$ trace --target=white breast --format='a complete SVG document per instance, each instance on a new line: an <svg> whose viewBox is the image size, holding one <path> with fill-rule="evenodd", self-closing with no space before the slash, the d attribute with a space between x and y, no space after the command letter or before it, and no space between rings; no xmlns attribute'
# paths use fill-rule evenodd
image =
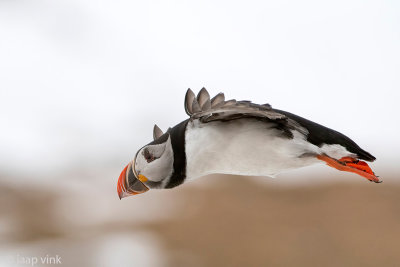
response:
<svg viewBox="0 0 400 267"><path fill-rule="evenodd" d="M310 153L322 153L320 148L306 141L304 135L296 131L293 132L294 138L285 138L280 131L273 128L273 124L264 122L254 119L239 119L226 122L217 122L202 123L197 120L189 122L187 126L186 135L187 179L192 179L209 174L215 173L258 176L273 176L283 171L310 165L319 162L315 157L303 155Z"/></svg>

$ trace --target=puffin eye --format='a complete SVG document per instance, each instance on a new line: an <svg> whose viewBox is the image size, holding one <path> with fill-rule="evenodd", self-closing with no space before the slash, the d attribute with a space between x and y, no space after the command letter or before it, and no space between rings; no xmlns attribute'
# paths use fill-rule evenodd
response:
<svg viewBox="0 0 400 267"><path fill-rule="evenodd" d="M149 163L155 160L157 158L153 157L155 156L151 154L147 148L145 149L144 149L143 153L144 157L148 163Z"/></svg>

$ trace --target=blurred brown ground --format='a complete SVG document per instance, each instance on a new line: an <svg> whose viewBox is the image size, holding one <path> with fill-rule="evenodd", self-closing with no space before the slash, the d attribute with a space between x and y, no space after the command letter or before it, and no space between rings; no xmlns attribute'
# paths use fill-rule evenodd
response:
<svg viewBox="0 0 400 267"><path fill-rule="evenodd" d="M227 176L211 181L210 177L206 187L186 185L168 192L156 204L161 212L170 198L175 210L171 215L160 219L141 222L127 221L98 222L91 225L80 226L79 222L61 223L60 213L55 212L57 199L65 197L60 193L32 188L27 193L4 184L0 186L0 214L12 221L16 231L2 233L3 238L12 244L16 245L43 239L73 242L79 247L80 241L76 236L80 229L88 235L96 235L109 231L127 232L142 231L153 233L160 241L161 247L166 259L165 266L400 266L400 185L391 183L375 184L360 179L353 182L294 186L277 185L274 180L269 180L263 184L242 177ZM140 200L131 198L121 202L113 200L112 205L129 205ZM78 263L91 264L83 257ZM66 258L64 266L69 266Z"/></svg>

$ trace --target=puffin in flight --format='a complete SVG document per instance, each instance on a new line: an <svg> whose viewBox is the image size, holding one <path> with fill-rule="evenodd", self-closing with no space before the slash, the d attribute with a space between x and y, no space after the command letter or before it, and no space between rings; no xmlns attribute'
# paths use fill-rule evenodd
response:
<svg viewBox="0 0 400 267"><path fill-rule="evenodd" d="M152 188L173 188L193 179L210 174L229 174L251 176L268 176L272 177L281 172L323 162L329 166L341 171L353 172L375 183L381 182L365 161L374 161L375 157L359 147L356 143L346 136L336 131L291 113L273 108L268 104L255 104L249 101L225 100L224 94L220 93L211 99L208 91L204 87L196 96L189 88L186 93L184 105L189 118L185 120L163 133L157 125L154 126L153 135L154 140L138 150L134 158L123 170L118 179L117 189L120 199L132 195L143 193Z"/></svg>

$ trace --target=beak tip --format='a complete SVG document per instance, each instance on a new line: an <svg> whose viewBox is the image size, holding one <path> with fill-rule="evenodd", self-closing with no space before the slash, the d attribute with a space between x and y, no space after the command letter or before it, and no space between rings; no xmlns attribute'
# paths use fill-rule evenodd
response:
<svg viewBox="0 0 400 267"><path fill-rule="evenodd" d="M133 172L131 167L131 163L129 163L123 170L120 175L118 179L117 188L118 195L120 200L125 197L129 196L143 193L149 190L149 189L146 185L145 186L141 180L139 180ZM131 182L128 185L128 177L130 177Z"/></svg>
<svg viewBox="0 0 400 267"><path fill-rule="evenodd" d="M118 193L118 196L120 200L121 200L126 197L130 195L126 193L127 192L122 191Z"/></svg>

